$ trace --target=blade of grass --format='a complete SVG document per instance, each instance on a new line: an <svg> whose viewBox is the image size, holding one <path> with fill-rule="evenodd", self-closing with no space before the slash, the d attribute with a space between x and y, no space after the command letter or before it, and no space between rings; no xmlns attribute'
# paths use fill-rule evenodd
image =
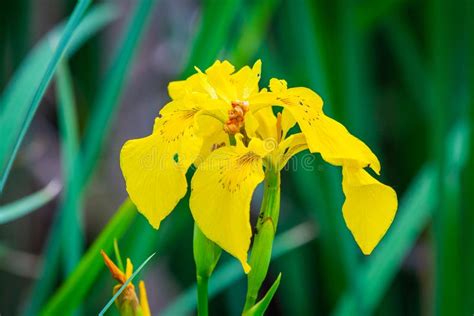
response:
<svg viewBox="0 0 474 316"><path fill-rule="evenodd" d="M314 239L317 233L311 223L303 223L285 232L280 234L275 237L272 255L273 260L288 253ZM237 261L233 260L224 264L214 272L209 283L209 298L215 297L216 295L229 287L238 280L245 277L245 275L240 264ZM195 309L197 302L196 285L193 285L172 302L160 315L166 316L187 315Z"/></svg>
<svg viewBox="0 0 474 316"><path fill-rule="evenodd" d="M4 186L8 175L8 171L13 161L15 151L20 144L22 132L28 128L28 123L38 105L37 97L42 96L41 90L47 87L40 85L41 79L49 82L51 69L46 66L51 65L53 70L59 56L54 48L59 38L65 32L65 27L61 25L50 32L36 47L20 66L6 88L0 100L0 133L3 138L0 144L0 194ZM74 53L81 44L116 17L116 12L111 5L101 5L96 7L88 13L79 25L71 38L63 37L69 41L67 48L64 53L68 56ZM34 98L36 91L38 96Z"/></svg>
<svg viewBox="0 0 474 316"><path fill-rule="evenodd" d="M363 310L368 314L372 313L390 285L407 254L412 249L423 229L427 226L437 207L439 202L436 195L439 178L437 169L434 164L427 164L416 176L401 200L397 216L388 233L381 243L357 273L360 279L359 295L351 291L344 295L334 313L336 315L349 315L354 314L358 305L363 306ZM447 153L451 154L450 168L458 175L467 161L467 157L469 130L466 122L460 121L451 132L447 146L444 147Z"/></svg>
<svg viewBox="0 0 474 316"><path fill-rule="evenodd" d="M439 0L431 1L430 11L430 45L432 61L432 74L433 80L430 95L432 114L430 122L430 138L431 158L435 160L439 179L436 195L439 203L434 219L435 263L435 315L461 315L460 305L461 290L460 231L460 211L457 205L451 205L451 185L448 181L448 171L453 167L446 165L446 158L452 153L445 153L443 146L439 145L440 140L444 140L447 134L447 130L453 115L454 111L448 111L448 106L453 107L458 106L453 101L454 77L453 73L457 35L455 31L455 8L458 3Z"/></svg>
<svg viewBox="0 0 474 316"><path fill-rule="evenodd" d="M240 2L236 0L218 1L220 0L204 0L203 5L201 23L199 30L194 38L188 61L182 73L182 77L186 77L194 72L194 66L202 67L206 67L211 64L222 49L229 34L231 24L237 12Z"/></svg>
<svg viewBox="0 0 474 316"><path fill-rule="evenodd" d="M95 103L94 112L88 125L82 142L81 153L74 161L69 189L60 207L59 214L53 224L46 247L45 260L48 264L44 266L40 278L36 284L31 297L30 307L27 311L31 314L35 314L35 312L52 290L52 286L57 273L56 262L59 258L60 250L55 241L59 239L63 229L67 229L63 214L67 214L69 209L74 209L81 199L88 180L91 176L104 139L109 127L114 110L118 103L123 85L134 55L140 42L141 36L147 24L148 19L156 0L141 0L137 5L116 52L116 56L110 66L102 86L99 90L99 95Z"/></svg>
<svg viewBox="0 0 474 316"><path fill-rule="evenodd" d="M26 115L22 117L18 126L5 125L9 119L5 114L12 113L10 109L6 109L6 112L2 112L2 116L0 126L3 126L1 135L11 135L9 139L2 141L4 144L0 153L0 192L2 192L8 175L21 143L25 135L49 83L52 78L57 65L65 53L67 47L70 42L74 32L80 23L85 12L90 4L91 0L80 0L76 6L64 29L64 31L59 39L57 46L48 62L47 67L42 75L36 90L29 85L28 90L34 90L33 98L24 104ZM16 107L20 106L16 103Z"/></svg>
<svg viewBox="0 0 474 316"><path fill-rule="evenodd" d="M105 313L128 285L136 276L152 258L156 253L153 253L139 266L137 270L133 272L133 273L119 289L99 313L99 316L103 316Z"/></svg>
<svg viewBox="0 0 474 316"><path fill-rule="evenodd" d="M119 208L116 213L81 259L77 267L70 276L41 311L40 315L67 315L73 312L78 305L83 301L94 282L97 276L105 268L100 253L100 249L109 252L113 250L113 240L122 236L130 226L138 214L135 207L131 201L127 199Z"/></svg>
<svg viewBox="0 0 474 316"><path fill-rule="evenodd" d="M0 206L0 225L5 224L20 218L27 215L43 206L55 198L60 191L61 185L57 181L53 180L47 186L35 193L23 198L19 200L6 205Z"/></svg>
<svg viewBox="0 0 474 316"><path fill-rule="evenodd" d="M69 69L65 61L58 65L56 79L57 77L57 96L59 129L61 142L62 167L66 193L71 189L71 183L75 177L73 175L73 163L78 154L79 146L79 135L77 123L77 116L71 77ZM63 258L65 262L65 273L69 274L73 269L79 260L84 246L84 239L82 229L81 209L82 211L81 201L78 200L72 207L66 209L68 214L64 214L64 222L61 240L64 244L63 251Z"/></svg>
<svg viewBox="0 0 474 316"><path fill-rule="evenodd" d="M53 39L58 37L62 33L63 25L50 32L47 36L28 57L14 76L2 97L3 110L7 111L7 107L17 107L16 101L20 104L26 104L28 101L28 95L29 91L28 87L41 79L39 75L44 69L44 65L53 53L50 43ZM66 55L69 56L75 52L81 44L117 17L117 12L115 6L103 4L95 6L90 10L78 27L66 51ZM46 278L42 277L39 282L35 283L32 293L31 299L27 305L25 311L25 315L32 315L36 314L40 306L52 289L56 280L58 268L58 258L60 250L60 243L49 241L53 246L47 247L44 253L45 261L42 269L48 269ZM54 241L58 240L60 232L59 226L53 226L54 233L50 234L55 237ZM20 105L15 111L21 113ZM16 119L21 118L25 113L19 115ZM2 121L3 119L6 112L2 112ZM36 69L30 73L29 69Z"/></svg>
<svg viewBox="0 0 474 316"><path fill-rule="evenodd" d="M281 273L279 273L278 277L263 298L256 304L246 312L242 315L245 316L263 316L265 312L270 304L279 286L281 278Z"/></svg>
<svg viewBox="0 0 474 316"><path fill-rule="evenodd" d="M229 58L237 67L247 64L260 47L263 38L268 29L273 13L280 3L280 0L265 0L256 2L252 8L246 13L245 23L240 31L240 35Z"/></svg>
<svg viewBox="0 0 474 316"><path fill-rule="evenodd" d="M421 52L413 35L408 28L405 22L401 20L401 16L387 17L384 29L387 33L387 39L390 46L390 50L394 55L401 77L409 91L425 116L429 117L431 109L429 102L429 88L431 78L426 75L426 71Z"/></svg>
<svg viewBox="0 0 474 316"><path fill-rule="evenodd" d="M469 152L470 150L470 156L463 179L465 184L463 192L465 197L472 197L469 199L464 199L464 210L462 219L463 227L462 238L463 260L463 271L464 279L462 291L464 294L463 306L464 304L463 314L470 314L474 309L474 278L474 269L471 268L474 266L474 247L472 247L472 240L474 240L474 231L471 224L474 223L474 214L472 207L474 192L474 177L471 176L474 174L474 57L474 38L466 31L468 45L467 52L468 59L467 64L469 98L468 103L468 117L471 129ZM468 22L467 30L474 30L474 10L471 9L471 4L467 0L465 11L467 15L466 21Z"/></svg>

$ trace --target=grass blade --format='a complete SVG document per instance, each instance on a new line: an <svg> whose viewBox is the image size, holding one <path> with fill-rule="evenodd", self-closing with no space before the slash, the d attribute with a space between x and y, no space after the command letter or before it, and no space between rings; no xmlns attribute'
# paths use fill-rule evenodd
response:
<svg viewBox="0 0 474 316"><path fill-rule="evenodd" d="M263 298L256 304L246 312L242 315L245 316L263 316L269 305L270 305L271 301L279 286L281 278L281 273L280 273L275 281Z"/></svg>
<svg viewBox="0 0 474 316"><path fill-rule="evenodd" d="M206 67L211 64L222 49L229 34L231 23L237 12L240 2L236 0L218 1L220 0L205 0L203 3L203 11L201 19L201 25L198 32L195 36L189 58L181 77L186 77L194 72L194 66L202 67Z"/></svg>
<svg viewBox="0 0 474 316"><path fill-rule="evenodd" d="M256 4L249 10L248 15L242 28L240 31L240 36L229 58L233 63L237 67L247 64L258 50L259 49L265 34L268 29L273 13L280 3L280 0L265 0L254 3Z"/></svg>
<svg viewBox="0 0 474 316"><path fill-rule="evenodd" d="M19 200L6 205L0 206L0 224L5 224L9 222L13 221L27 215L41 207L55 198L60 191L61 187L59 183L53 180L46 187L35 193Z"/></svg>
<svg viewBox="0 0 474 316"><path fill-rule="evenodd" d="M75 178L73 168L73 163L78 154L79 146L79 136L76 109L70 72L66 62L58 64L57 77L58 118L61 143L62 164L64 177L66 197L73 184ZM64 243L64 248L65 271L68 275L73 269L79 260L84 246L84 239L82 230L81 207L81 201L77 201L77 203L66 209L67 214L64 214L64 222L61 241Z"/></svg>
<svg viewBox="0 0 474 316"><path fill-rule="evenodd" d="M119 289L115 294L104 307L99 314L99 316L103 316L108 309L114 302L128 285L143 268L152 258L156 253L153 253L139 266L137 270L133 272L133 273Z"/></svg>
<svg viewBox="0 0 474 316"><path fill-rule="evenodd" d="M284 255L301 246L313 240L316 236L316 232L311 223L304 223L276 236L272 254L272 260ZM245 275L240 264L237 261L233 260L224 264L213 273L209 283L209 298L211 298L229 287L238 280L245 277ZM196 284L183 293L160 314L166 316L186 315L195 309L197 303Z"/></svg>
<svg viewBox="0 0 474 316"><path fill-rule="evenodd" d="M48 58L47 67L41 75L41 79L37 87L32 89L31 85L26 89L34 91L33 97L23 104L15 104L16 107L24 107L25 111L25 116L20 118L19 123L21 124L11 126L9 122L8 114L13 113L6 103L4 111L2 115L0 126L2 126L2 135L12 135L3 141L3 145L0 151L0 192L2 192L10 170L21 143L32 120L42 98L59 62L65 53L66 49L72 38L74 32L80 23L85 12L90 4L91 0L80 0L76 6L72 14L67 23L55 49L50 59Z"/></svg>
<svg viewBox="0 0 474 316"><path fill-rule="evenodd" d="M122 236L127 230L137 216L137 212L135 207L131 201L127 199L120 207L114 216L101 233L82 258L77 267L68 279L60 288L40 313L40 315L68 315L72 313L79 304L83 301L94 282L97 276L104 268L102 258L100 255L100 249L109 252L113 250L113 240Z"/></svg>

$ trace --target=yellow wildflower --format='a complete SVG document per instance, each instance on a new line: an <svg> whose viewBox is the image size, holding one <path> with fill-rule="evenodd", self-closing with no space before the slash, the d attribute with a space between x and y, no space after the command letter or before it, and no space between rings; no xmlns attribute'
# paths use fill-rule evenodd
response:
<svg viewBox="0 0 474 316"><path fill-rule="evenodd" d="M230 63L217 61L204 73L197 69L197 73L184 80L169 83L169 91L172 101L164 106L155 122L153 133L147 137L126 142L121 153L121 166L130 197L140 211L149 221L153 227L158 228L161 222L172 210L187 191L186 172L192 164L198 167L191 182L190 208L195 221L205 236L241 261L244 270L248 273L247 255L252 234L250 222L250 203L255 188L264 178L264 168L275 168L280 170L293 155L305 149L320 153L326 162L343 167L343 188L346 198L343 208L343 214L347 225L364 253L369 254L380 240L392 222L397 206L397 199L394 190L371 177L363 168L371 167L378 175L380 168L379 160L364 143L352 135L339 123L323 114L323 100L312 90L305 88L288 88L284 80L271 79L270 90L258 88L262 63L258 60L252 68L246 66L236 72ZM297 123L301 133L289 135L288 130ZM272 106L283 107L281 114L274 115Z"/></svg>
<svg viewBox="0 0 474 316"><path fill-rule="evenodd" d="M139 283L140 299L137 298L134 285L130 282L125 288L116 300L115 302L119 310L121 315L147 316L151 315L149 307L145 284L142 280ZM113 288L113 293L114 295L131 276L133 273L133 266L129 258L127 258L125 273L118 268L112 260L108 256L102 249L101 254L107 267L109 268L113 278L120 283Z"/></svg>

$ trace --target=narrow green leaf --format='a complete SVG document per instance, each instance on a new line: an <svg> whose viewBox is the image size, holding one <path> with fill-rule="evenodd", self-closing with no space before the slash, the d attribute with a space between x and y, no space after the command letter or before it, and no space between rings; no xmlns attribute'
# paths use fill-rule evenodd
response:
<svg viewBox="0 0 474 316"><path fill-rule="evenodd" d="M264 297L260 301L247 311L242 315L244 316L263 316L269 305L270 305L271 301L279 286L281 278L281 274L280 272L277 278L273 284Z"/></svg>
<svg viewBox="0 0 474 316"><path fill-rule="evenodd" d="M240 36L229 58L236 66L241 66L249 62L254 55L258 50L267 31L270 25L270 21L276 8L277 8L281 0L264 0L262 1L257 1L246 13L247 16L244 24L240 32Z"/></svg>
<svg viewBox="0 0 474 316"><path fill-rule="evenodd" d="M124 267L122 259L118 245L117 239L115 237L114 240L114 250L116 261L118 266L121 271L124 271Z"/></svg>
<svg viewBox="0 0 474 316"><path fill-rule="evenodd" d="M45 263L40 278L35 285L32 295L32 301L28 310L28 314L34 314L52 290L57 271L57 263L59 259L60 251L56 242L60 237L63 230L67 228L63 214L69 214L68 209L74 209L81 199L89 178L92 173L105 136L109 129L111 118L118 103L120 95L134 55L140 42L141 35L145 28L155 0L141 0L137 5L116 52L116 56L109 67L103 86L99 90L99 95L95 103L95 110L87 127L82 143L81 154L74 161L69 189L60 207L59 216L53 224L46 247L45 256Z"/></svg>
<svg viewBox="0 0 474 316"><path fill-rule="evenodd" d="M54 198L60 192L61 186L57 181L53 180L45 187L39 191L31 195L6 205L0 206L0 224L4 224L15 220L27 215L43 206Z"/></svg>
<svg viewBox="0 0 474 316"><path fill-rule="evenodd" d="M66 197L68 192L74 185L75 177L73 169L73 164L78 154L79 144L79 135L76 109L72 84L71 75L67 64L64 60L58 66L56 78L57 82L58 118L61 143L61 149L62 167L64 178ZM73 269L79 260L84 246L84 239L82 229L82 222L81 215L82 211L81 200L65 209L68 214L64 214L64 222L61 240L64 244L63 250L65 265L65 273L69 274Z"/></svg>
<svg viewBox="0 0 474 316"><path fill-rule="evenodd" d="M133 273L119 289L115 294L104 307L99 314L99 316L103 316L108 309L114 302L128 285L143 268L152 258L156 253L153 253L139 266L137 270L133 272Z"/></svg>
<svg viewBox="0 0 474 316"><path fill-rule="evenodd" d="M214 0L204 0L203 5L201 23L199 30L194 39L188 60L181 77L185 77L194 72L194 66L203 67L209 66L215 59L224 46L230 31L231 24L238 10L240 1L236 0L228 0L224 1Z"/></svg>
<svg viewBox="0 0 474 316"><path fill-rule="evenodd" d="M316 237L316 232L314 226L310 223L304 223L276 236L273 249L272 259L275 259L290 252L295 249L307 243ZM211 298L229 287L237 281L245 276L240 263L234 260L232 260L223 265L214 272L209 283L209 297ZM160 314L167 316L186 315L190 313L196 306L197 302L196 289L196 284L183 293Z"/></svg>
<svg viewBox="0 0 474 316"><path fill-rule="evenodd" d="M37 86L35 83L22 87L22 93L27 95L23 103L19 100L15 99L6 102L2 100L2 109L0 121L1 135L9 135L1 142L0 155L0 192L2 192L9 172L21 143L27 131L42 98L60 60L66 52L67 47L72 40L73 35L81 21L84 14L90 4L91 0L80 0L76 6L64 29L56 45L55 41L49 44L55 47L51 56L45 56L44 60L47 62L47 67L39 73L41 77ZM27 73L29 74L33 71L39 71L30 67ZM31 100L28 95L30 90L33 94ZM22 116L18 117L19 113Z"/></svg>
<svg viewBox="0 0 474 316"><path fill-rule="evenodd" d="M98 274L105 268L100 253L102 249L107 252L113 251L113 240L122 236L130 226L137 215L136 209L132 202L127 199L120 207L116 213L101 233L82 258L77 267L64 284L60 288L40 313L40 315L67 315L73 312L78 305L83 301L91 287L94 283Z"/></svg>

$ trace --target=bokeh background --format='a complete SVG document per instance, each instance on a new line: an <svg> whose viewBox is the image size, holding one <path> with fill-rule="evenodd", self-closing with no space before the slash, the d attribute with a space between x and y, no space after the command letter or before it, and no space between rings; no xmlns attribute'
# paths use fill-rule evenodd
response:
<svg viewBox="0 0 474 316"><path fill-rule="evenodd" d="M139 276L146 281L153 314L190 315L195 311L192 221L185 198L157 232L127 202L117 214L117 209L127 197L119 165L119 151L125 140L149 134L156 114L167 101L167 82L192 74L194 64L203 70L217 59L227 59L238 67L263 60L262 88L273 77L285 78L291 86L308 86L323 96L326 112L367 143L383 162L381 180L395 188L401 205L391 229L371 256L364 258L344 224L341 211L343 199L340 170L323 162L316 154L312 160L297 156L283 175L281 219L266 289L282 271L282 282L267 314L272 315L472 315L474 311L474 163L471 155L474 100L474 2L470 0L335 0L260 0L125 0L105 1L20 0L0 2L0 115L2 179L6 179L8 160L15 158L0 198L0 315L71 314L96 315L110 299L114 283L94 248L81 272L75 269L83 254L100 235L99 245L112 255L111 241L116 237L123 257L130 257L137 267L153 252L157 253ZM240 315L247 283L238 264L229 255L223 255L211 282L210 315ZM40 83L53 70L46 67L58 60L58 66L43 95ZM74 291L56 292L72 274ZM15 157L11 145L19 143L21 127L27 132ZM80 22L72 36L60 33L69 17L68 31ZM251 213L256 216L262 191L257 191ZM68 39L68 45L61 59L53 53ZM114 231L106 228L114 213L118 219ZM61 312L47 312L52 305L61 307Z"/></svg>

